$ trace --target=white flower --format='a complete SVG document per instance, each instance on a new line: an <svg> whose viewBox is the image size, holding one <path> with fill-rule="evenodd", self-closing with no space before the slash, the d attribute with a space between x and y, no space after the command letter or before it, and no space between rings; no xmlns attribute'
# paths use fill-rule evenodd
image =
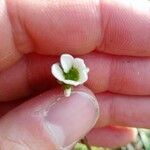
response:
<svg viewBox="0 0 150 150"><path fill-rule="evenodd" d="M65 94L66 96L70 96L71 92L71 86L77 86L82 84L88 80L88 74L89 70L86 66L83 59L79 58L73 58L71 55L67 54L63 54L60 59L60 63L57 63L53 64L51 69L52 73L57 80L64 84L65 90Z"/></svg>

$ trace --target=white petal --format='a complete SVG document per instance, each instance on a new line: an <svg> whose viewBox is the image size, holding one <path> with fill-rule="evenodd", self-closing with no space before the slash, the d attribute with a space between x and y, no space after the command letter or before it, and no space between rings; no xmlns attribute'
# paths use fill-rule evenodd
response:
<svg viewBox="0 0 150 150"><path fill-rule="evenodd" d="M63 83L75 86L79 85L81 83L79 81L67 80L63 80Z"/></svg>
<svg viewBox="0 0 150 150"><path fill-rule="evenodd" d="M75 58L73 62L73 67L74 67L80 70L85 70L86 68L86 66L83 59L77 58Z"/></svg>
<svg viewBox="0 0 150 150"><path fill-rule="evenodd" d="M60 81L64 81L65 80L63 74L63 72L61 68L59 63L56 63L52 65L51 70L52 73L54 77Z"/></svg>
<svg viewBox="0 0 150 150"><path fill-rule="evenodd" d="M90 71L89 67L88 69L87 67L85 71L88 73Z"/></svg>
<svg viewBox="0 0 150 150"><path fill-rule="evenodd" d="M88 75L86 71L81 71L80 74L80 79L79 80L80 84L82 84L88 80Z"/></svg>
<svg viewBox="0 0 150 150"><path fill-rule="evenodd" d="M62 54L60 59L61 65L62 67L64 72L66 73L70 72L69 71L72 67L74 58L70 55L68 54L63 54L63 56Z"/></svg>

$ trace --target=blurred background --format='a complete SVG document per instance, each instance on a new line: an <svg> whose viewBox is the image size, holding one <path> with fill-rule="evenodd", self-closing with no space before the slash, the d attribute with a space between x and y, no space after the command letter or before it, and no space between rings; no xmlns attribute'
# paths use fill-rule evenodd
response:
<svg viewBox="0 0 150 150"><path fill-rule="evenodd" d="M108 148L98 147L94 147L93 145L92 150L150 150L150 130L146 129L138 129L138 135L136 141L133 142L128 144L127 146L126 144L126 146L114 149ZM86 146L82 144L78 143L75 147L74 150L88 150Z"/></svg>

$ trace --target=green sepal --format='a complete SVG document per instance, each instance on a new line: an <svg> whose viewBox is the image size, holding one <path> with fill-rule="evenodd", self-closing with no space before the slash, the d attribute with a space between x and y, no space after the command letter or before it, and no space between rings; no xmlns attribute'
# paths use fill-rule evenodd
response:
<svg viewBox="0 0 150 150"><path fill-rule="evenodd" d="M72 88L72 85L66 84L63 83L62 85L64 89L67 89Z"/></svg>

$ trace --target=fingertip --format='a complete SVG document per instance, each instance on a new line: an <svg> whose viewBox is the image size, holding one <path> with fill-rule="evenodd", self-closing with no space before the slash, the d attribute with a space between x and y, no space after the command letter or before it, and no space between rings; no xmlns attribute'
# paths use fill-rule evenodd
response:
<svg viewBox="0 0 150 150"><path fill-rule="evenodd" d="M91 145L99 146L112 148L116 148L127 145L129 143L135 141L135 140L137 136L137 130L134 128L122 127L112 126L108 126L110 127L106 127L94 129L88 134L88 137L87 135L89 141Z"/></svg>

